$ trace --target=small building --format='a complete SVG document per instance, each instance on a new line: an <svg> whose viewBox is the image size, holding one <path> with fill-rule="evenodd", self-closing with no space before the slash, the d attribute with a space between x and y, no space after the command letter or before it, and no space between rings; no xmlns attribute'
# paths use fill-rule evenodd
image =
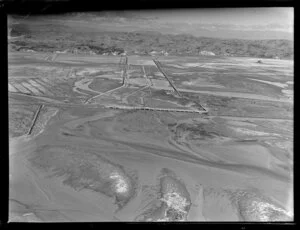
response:
<svg viewBox="0 0 300 230"><path fill-rule="evenodd" d="M72 53L77 54L78 54L78 49L76 48L72 50Z"/></svg>
<svg viewBox="0 0 300 230"><path fill-rule="evenodd" d="M63 50L65 51L56 51L54 52L58 54L61 53L67 53L68 50Z"/></svg>
<svg viewBox="0 0 300 230"><path fill-rule="evenodd" d="M162 55L167 56L168 56L168 52L164 50L162 50L161 53Z"/></svg>
<svg viewBox="0 0 300 230"><path fill-rule="evenodd" d="M119 55L126 56L127 54L127 52L125 50L124 52Z"/></svg>
<svg viewBox="0 0 300 230"><path fill-rule="evenodd" d="M151 55L153 56L158 54L160 52L155 51L151 51L150 54Z"/></svg>
<svg viewBox="0 0 300 230"><path fill-rule="evenodd" d="M211 56L215 56L215 53L214 53L210 51L202 51L201 50L200 55Z"/></svg>

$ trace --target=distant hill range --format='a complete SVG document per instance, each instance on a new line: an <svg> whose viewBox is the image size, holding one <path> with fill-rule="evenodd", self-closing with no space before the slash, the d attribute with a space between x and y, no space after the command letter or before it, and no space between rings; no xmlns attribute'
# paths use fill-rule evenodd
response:
<svg viewBox="0 0 300 230"><path fill-rule="evenodd" d="M90 28L72 28L67 24L59 24L51 22L39 23L35 21L30 23L19 23L11 24L9 30L9 49L14 50L23 50L44 51L51 52L60 51L81 53L102 54L118 54L163 55L181 55L185 56L206 55L233 56L239 56L265 58L294 59L294 52L293 41L287 40L252 40L230 39L224 39L201 37L197 37L185 34L176 35L162 34L158 32L144 31L122 32L101 31Z"/></svg>

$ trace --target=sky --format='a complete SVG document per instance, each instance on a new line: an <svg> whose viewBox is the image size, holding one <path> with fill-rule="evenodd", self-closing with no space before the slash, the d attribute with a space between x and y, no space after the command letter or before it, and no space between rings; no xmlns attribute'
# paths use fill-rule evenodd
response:
<svg viewBox="0 0 300 230"><path fill-rule="evenodd" d="M198 23L205 23L228 24L250 25L271 24L293 24L293 8L281 8L271 7L269 8L235 8L201 9L179 10L160 11L156 11L134 12L138 14L145 16L156 16L160 20L166 22L175 22Z"/></svg>
<svg viewBox="0 0 300 230"><path fill-rule="evenodd" d="M252 40L275 39L284 39L293 40L294 32L294 8L289 8L270 7L268 8L218 8L170 10L127 11L91 12L72 13L64 17L54 16L50 19L56 21L61 24L67 24L95 31L113 31L140 32L144 31L159 32L163 34L188 34L199 37L211 37L225 39L245 39ZM34 18L33 24L35 20L40 21Z"/></svg>
<svg viewBox="0 0 300 230"><path fill-rule="evenodd" d="M292 39L293 35L294 19L294 9L290 7L283 8L277 7L271 7L267 8L235 8L193 9L171 10L163 10L126 12L126 16L132 14L140 17L141 18L149 18L153 24L157 24L158 27L165 27L169 31L173 27L175 33L190 33L197 36L208 36L230 38L268 39ZM249 33L253 31L253 35Z"/></svg>

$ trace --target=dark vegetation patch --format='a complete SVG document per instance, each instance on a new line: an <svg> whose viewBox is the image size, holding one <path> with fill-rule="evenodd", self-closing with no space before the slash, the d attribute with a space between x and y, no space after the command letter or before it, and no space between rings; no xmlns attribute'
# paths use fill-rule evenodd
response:
<svg viewBox="0 0 300 230"><path fill-rule="evenodd" d="M242 139L240 140L236 140L236 142L245 143L253 143L254 142L255 143L260 141L256 139Z"/></svg>
<svg viewBox="0 0 300 230"><path fill-rule="evenodd" d="M190 140L205 140L212 139L218 137L223 136L221 132L221 127L218 127L212 124L204 124L200 123L196 124L191 124L184 123L177 125L174 134L175 139L176 139L180 138L183 134L187 134L187 139Z"/></svg>
<svg viewBox="0 0 300 230"><path fill-rule="evenodd" d="M21 136L25 134L29 131L35 113L38 107L37 105L27 105L29 106L23 105L10 105L9 108L9 136L12 137L16 137Z"/></svg>
<svg viewBox="0 0 300 230"><path fill-rule="evenodd" d="M95 151L76 147L64 146L41 146L32 154L28 160L34 167L45 173L48 178L52 178L59 177L63 179L62 183L78 191L86 189L101 193L109 197L114 198L120 209L135 195L137 187L136 183L138 179L137 172L123 168L123 166L116 164L100 155ZM128 197L118 197L114 190L114 181L109 177L111 173L116 171L121 175L125 175L130 180Z"/></svg>
<svg viewBox="0 0 300 230"><path fill-rule="evenodd" d="M198 104L197 100L194 100L194 98L190 98L188 94L185 94L184 97L180 97L176 96L173 94L165 90L152 90L152 97L155 98L155 97L164 100L168 100L174 102L175 102L180 105L185 106L192 102Z"/></svg>
<svg viewBox="0 0 300 230"><path fill-rule="evenodd" d="M119 81L114 80L110 79L105 79L97 78L92 81L92 82L89 86L90 89L101 92L105 92L118 87L122 85Z"/></svg>
<svg viewBox="0 0 300 230"><path fill-rule="evenodd" d="M104 75L115 74L115 72L113 71L105 71L99 70L101 71L98 71L94 73L89 73L88 76L90 77L94 77Z"/></svg>
<svg viewBox="0 0 300 230"><path fill-rule="evenodd" d="M125 131L127 134L128 130L131 132L146 133L159 135L166 136L168 133L167 129L160 124L159 120L153 112L143 111L137 111L131 110L133 111L128 111L121 113L116 116L116 123L115 127L116 129Z"/></svg>

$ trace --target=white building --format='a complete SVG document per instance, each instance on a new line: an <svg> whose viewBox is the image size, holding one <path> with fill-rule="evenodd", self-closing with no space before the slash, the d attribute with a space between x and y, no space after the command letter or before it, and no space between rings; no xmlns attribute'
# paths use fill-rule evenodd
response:
<svg viewBox="0 0 300 230"><path fill-rule="evenodd" d="M63 50L65 51L55 51L55 53L67 53L68 50Z"/></svg>
<svg viewBox="0 0 300 230"><path fill-rule="evenodd" d="M202 51L201 50L200 55L211 56L215 56L215 54L213 52L209 51Z"/></svg>
<svg viewBox="0 0 300 230"><path fill-rule="evenodd" d="M160 52L155 51L151 51L150 54L151 55L153 56L154 55L158 54Z"/></svg>

